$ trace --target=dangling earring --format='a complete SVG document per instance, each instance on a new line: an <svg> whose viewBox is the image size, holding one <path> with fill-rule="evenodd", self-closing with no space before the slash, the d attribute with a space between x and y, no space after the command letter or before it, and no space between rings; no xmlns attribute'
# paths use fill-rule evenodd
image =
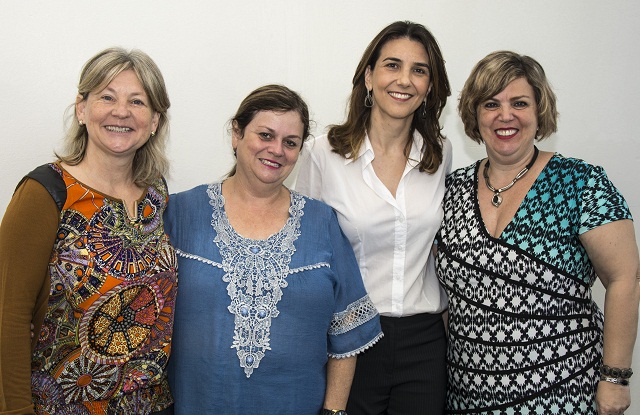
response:
<svg viewBox="0 0 640 415"><path fill-rule="evenodd" d="M365 97L364 102L364 106L367 108L372 108L374 104L373 98L371 92L371 90L367 90L367 94Z"/></svg>
<svg viewBox="0 0 640 415"><path fill-rule="evenodd" d="M426 96L423 102L421 114L422 118L426 118L427 117L427 113L426 106L427 106L426 101Z"/></svg>
<svg viewBox="0 0 640 415"><path fill-rule="evenodd" d="M237 157L237 148L234 148L233 151L234 157L238 158Z"/></svg>

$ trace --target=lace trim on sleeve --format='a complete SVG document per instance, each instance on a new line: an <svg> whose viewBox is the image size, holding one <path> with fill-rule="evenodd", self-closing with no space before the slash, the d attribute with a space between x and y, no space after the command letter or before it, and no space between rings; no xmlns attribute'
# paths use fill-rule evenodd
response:
<svg viewBox="0 0 640 415"><path fill-rule="evenodd" d="M376 344L384 335L381 331L376 337L369 342L363 346L353 351L341 354L333 354L329 353L329 357L338 359L351 357L356 355L362 352Z"/></svg>
<svg viewBox="0 0 640 415"><path fill-rule="evenodd" d="M348 305L347 309L339 313L335 313L331 322L328 334L331 335L337 335L345 333L367 322L373 318L378 314L377 310L367 294L355 302Z"/></svg>

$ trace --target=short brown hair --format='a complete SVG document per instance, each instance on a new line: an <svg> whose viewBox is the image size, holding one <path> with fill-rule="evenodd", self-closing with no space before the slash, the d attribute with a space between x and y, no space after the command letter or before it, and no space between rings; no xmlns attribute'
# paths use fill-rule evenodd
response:
<svg viewBox="0 0 640 415"><path fill-rule="evenodd" d="M540 140L548 137L557 130L557 122L558 114L556 104L556 97L542 67L535 59L509 51L497 51L488 55L476 64L462 89L458 105L458 110L464 125L467 136L479 143L483 142L478 126L477 113L478 106L484 101L493 97L506 88L509 83L519 78L525 78L534 90L537 111L538 127L535 139Z"/></svg>
<svg viewBox="0 0 640 415"><path fill-rule="evenodd" d="M303 127L301 150L305 140L309 137L310 131L310 119L308 107L306 103L299 94L285 86L276 84L270 84L258 88L251 92L248 96L243 99L236 113L230 120L231 129L236 131L240 137L244 137L244 131L246 127L253 119L257 113L263 111L286 112L293 111L299 114ZM236 164L228 174L229 177L234 175L236 171Z"/></svg>

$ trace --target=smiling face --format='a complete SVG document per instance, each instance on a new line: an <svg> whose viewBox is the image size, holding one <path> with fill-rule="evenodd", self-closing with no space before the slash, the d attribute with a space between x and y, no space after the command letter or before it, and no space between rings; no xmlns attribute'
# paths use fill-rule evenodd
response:
<svg viewBox="0 0 640 415"><path fill-rule="evenodd" d="M538 125L537 108L534 91L525 78L517 78L508 84L502 91L491 98L480 103L477 109L477 118L480 134L487 147L487 152L491 155L507 158L512 156L516 158L529 153L533 147Z"/></svg>
<svg viewBox="0 0 640 415"><path fill-rule="evenodd" d="M422 103L431 87L431 82L428 56L422 44L408 38L397 38L389 41L382 47L374 68L368 67L365 73L365 84L368 90L372 91L374 102L372 116L386 116L396 119L404 119L411 121L414 113Z"/></svg>
<svg viewBox="0 0 640 415"><path fill-rule="evenodd" d="M280 112L268 111L261 111L256 114L243 131L239 131L234 127L232 135L232 147L237 150L237 162L236 175L253 183L257 183L281 185L293 169L298 158L303 141L304 126L299 113L295 111Z"/></svg>
<svg viewBox="0 0 640 415"><path fill-rule="evenodd" d="M143 146L158 126L159 114L151 108L149 99L141 83L133 70L125 70L119 74L102 90L91 91L85 100L79 95L76 105L76 113L78 120L86 124L88 136L87 155L102 153L109 156L128 157L133 158L137 149Z"/></svg>

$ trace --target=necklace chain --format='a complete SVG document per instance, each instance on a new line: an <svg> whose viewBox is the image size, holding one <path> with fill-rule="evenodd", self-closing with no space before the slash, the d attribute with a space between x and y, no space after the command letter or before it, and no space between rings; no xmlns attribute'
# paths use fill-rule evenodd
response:
<svg viewBox="0 0 640 415"><path fill-rule="evenodd" d="M513 187L515 183L525 175L534 164L539 154L539 150L534 145L534 154L531 160L515 177L510 183L505 186L498 189L494 188L490 183L490 181L488 173L488 169L490 165L490 161L488 159L484 167L483 174L487 188L495 194L492 197L491 203L496 207L500 206L502 202L502 198L501 193Z"/></svg>

